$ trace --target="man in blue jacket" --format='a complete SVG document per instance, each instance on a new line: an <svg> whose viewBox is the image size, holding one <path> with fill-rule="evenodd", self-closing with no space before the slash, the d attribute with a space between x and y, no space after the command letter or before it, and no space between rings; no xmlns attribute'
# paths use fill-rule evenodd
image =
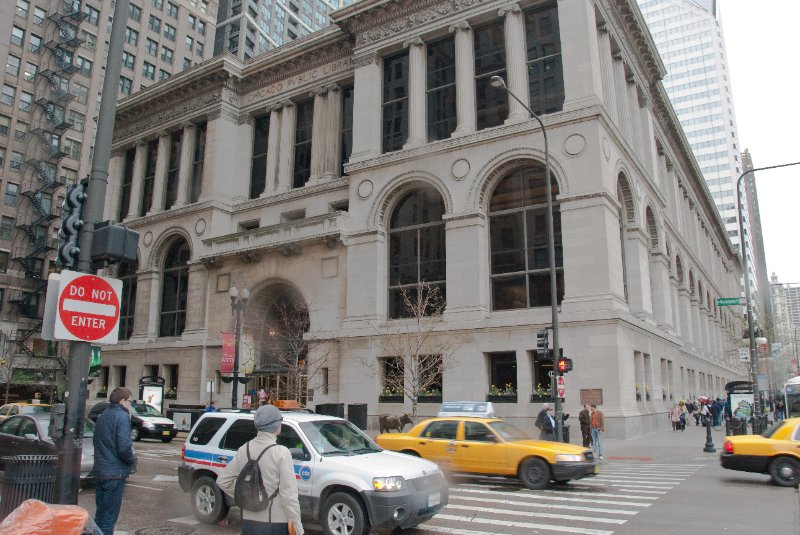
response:
<svg viewBox="0 0 800 535"><path fill-rule="evenodd" d="M130 411L132 392L124 387L116 387L109 396L111 404L97 419L93 440L94 450L94 460L93 475L96 485L96 505L95 522L105 535L113 535L120 510L123 497L125 481L136 462L131 439L131 418Z"/></svg>

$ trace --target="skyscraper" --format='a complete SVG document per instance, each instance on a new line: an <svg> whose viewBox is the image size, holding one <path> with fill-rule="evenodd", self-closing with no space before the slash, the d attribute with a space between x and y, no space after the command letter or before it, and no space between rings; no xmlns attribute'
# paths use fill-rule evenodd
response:
<svg viewBox="0 0 800 535"><path fill-rule="evenodd" d="M0 35L8 36L0 41L0 59L5 61L0 102L0 186L4 196L0 208L0 339L0 360L18 358L12 367L23 373L27 369L43 383L52 378L52 372L41 372L49 367L58 368L57 360L42 357L58 357L58 347L39 339L47 275L55 270L55 249L65 188L89 174L99 107L115 3L102 0L6 0L0 3ZM122 98L211 57L217 9L216 0L131 0L128 10L118 96Z"/></svg>
<svg viewBox="0 0 800 535"><path fill-rule="evenodd" d="M228 52L244 59L248 59L288 42L326 27L330 24L329 12L349 5L358 0L220 0L219 7L217 29L214 45L214 55Z"/></svg>
<svg viewBox="0 0 800 535"><path fill-rule="evenodd" d="M739 175L745 170L742 163L727 63L724 36L716 0L638 0L640 8L668 73L663 82L665 88L687 137L726 228L727 234L735 247L739 248L741 240L739 235L736 186ZM761 262L757 257L752 232L754 211L748 205L753 202L752 197L744 196L744 224L752 303L760 303L759 294L769 290L760 286L757 271ZM755 192L753 183L746 191Z"/></svg>

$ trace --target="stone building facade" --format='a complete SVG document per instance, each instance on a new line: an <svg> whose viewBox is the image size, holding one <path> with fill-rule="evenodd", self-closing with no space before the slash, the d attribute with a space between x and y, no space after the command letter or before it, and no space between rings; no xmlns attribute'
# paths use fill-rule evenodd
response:
<svg viewBox="0 0 800 535"><path fill-rule="evenodd" d="M309 363L322 362L308 378L309 403L367 403L371 423L378 414L410 410L410 401L381 397L392 356L385 341L412 323L400 306L402 291L423 280L442 289L447 308L432 340L450 339L458 346L438 385L444 400L484 399L494 384L510 392L496 410L529 430L540 405L531 401L537 384L549 383L548 365L535 355L536 332L550 324L550 302L544 198L544 133L522 105L488 82L493 75L504 77L510 91L540 115L546 127L553 181L561 344L576 366L567 376L566 412L576 413L582 400L599 400L612 436L632 436L668 425L664 414L677 399L720 393L726 381L746 377L733 347L742 327L729 309L716 307L716 298L737 295L741 267L660 81L665 73L634 0L481 1L477 0L365 0L332 14L335 25L245 62L229 56L215 58L123 100L118 108L106 215L140 231L139 266L123 269L122 342L103 349L103 372L94 389L134 383L141 375L163 375L178 404L206 401L206 381L214 379L222 407L230 398L230 384L220 380L221 331L233 331L229 286L251 290L243 322L242 358L252 387L281 390L285 379L270 362L278 303L301 302L308 312ZM420 403L419 415L436 414L438 403Z"/></svg>

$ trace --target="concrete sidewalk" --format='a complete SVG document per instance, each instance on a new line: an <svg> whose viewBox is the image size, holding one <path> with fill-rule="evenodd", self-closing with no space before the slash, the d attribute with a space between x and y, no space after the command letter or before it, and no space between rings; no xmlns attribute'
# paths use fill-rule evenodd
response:
<svg viewBox="0 0 800 535"><path fill-rule="evenodd" d="M694 463L712 460L716 463L723 447L725 432L724 426L718 430L712 429L712 439L716 452L712 453L703 452L706 442L706 428L701 425L697 426L693 424L686 426L685 431L673 431L669 429L630 439L601 439L604 461L617 460L636 461L658 463Z"/></svg>

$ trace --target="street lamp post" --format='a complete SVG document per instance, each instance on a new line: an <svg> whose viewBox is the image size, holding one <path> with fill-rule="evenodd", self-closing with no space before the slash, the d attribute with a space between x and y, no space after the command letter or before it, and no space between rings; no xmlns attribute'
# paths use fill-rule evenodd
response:
<svg viewBox="0 0 800 535"><path fill-rule="evenodd" d="M740 248L742 259L748 327L749 346L751 361L751 380L753 384L754 400L754 416L752 424L753 434L758 434L761 415L761 405L757 379L758 369L758 357L756 347L749 278L748 273L747 256L745 248L747 241L744 235L742 204L742 182L745 175L759 171L796 165L800 165L800 161L784 164L751 169L742 173L737 180L737 207L739 222L739 230Z"/></svg>
<svg viewBox="0 0 800 535"><path fill-rule="evenodd" d="M229 292L231 303L232 312L235 316L235 326L233 375L233 379L231 397L231 408L237 408L238 394L239 372L240 342L241 338L241 316L246 307L247 302L249 298L249 291L245 286L241 291L237 289L235 285L231 285Z"/></svg>
<svg viewBox="0 0 800 535"><path fill-rule="evenodd" d="M548 140L545 126L538 115L526 104L519 99L507 86L503 78L499 76L493 76L489 79L492 87L504 89L508 94L528 111L531 116L537 121L541 128L544 141L546 203L548 215L546 222L548 245L549 268L550 272L552 329L553 335L553 359L556 363L559 355L559 334L557 280L555 256L555 245L550 166ZM551 384L552 393L555 399L556 425L556 441L563 442L563 427L561 398L558 396L557 385L560 372L557 365L553 365L553 380Z"/></svg>

